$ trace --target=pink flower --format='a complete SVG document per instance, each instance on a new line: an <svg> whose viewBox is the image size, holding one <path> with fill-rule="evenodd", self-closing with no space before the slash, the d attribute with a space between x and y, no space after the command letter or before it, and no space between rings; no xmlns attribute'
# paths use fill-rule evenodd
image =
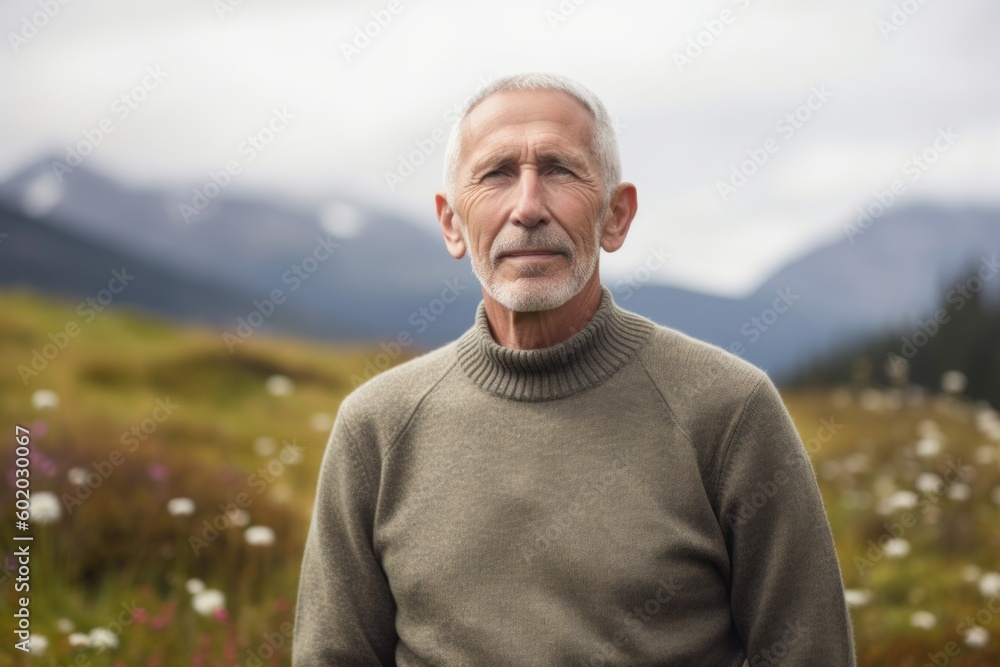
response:
<svg viewBox="0 0 1000 667"><path fill-rule="evenodd" d="M164 604L159 613L150 620L150 624L151 628L157 631L163 630L171 621L176 611L176 606L169 602Z"/></svg>
<svg viewBox="0 0 1000 667"><path fill-rule="evenodd" d="M32 449L29 455L33 474L36 470L42 475L46 477L53 477L57 472L57 467L53 460L47 457L37 449Z"/></svg>
<svg viewBox="0 0 1000 667"><path fill-rule="evenodd" d="M148 467L148 474L151 479L158 482L165 481L169 476L169 472L166 466L160 463L151 463Z"/></svg>

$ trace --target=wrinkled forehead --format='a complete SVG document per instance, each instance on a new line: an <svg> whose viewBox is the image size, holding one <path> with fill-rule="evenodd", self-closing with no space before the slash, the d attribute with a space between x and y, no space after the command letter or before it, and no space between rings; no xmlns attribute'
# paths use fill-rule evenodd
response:
<svg viewBox="0 0 1000 667"><path fill-rule="evenodd" d="M540 141L561 146L571 152L593 155L594 116L584 104L568 93L551 90L514 90L495 93L484 99L471 110L464 120L461 128L462 138L459 162L466 165L469 159L487 152L513 148L524 148Z"/></svg>

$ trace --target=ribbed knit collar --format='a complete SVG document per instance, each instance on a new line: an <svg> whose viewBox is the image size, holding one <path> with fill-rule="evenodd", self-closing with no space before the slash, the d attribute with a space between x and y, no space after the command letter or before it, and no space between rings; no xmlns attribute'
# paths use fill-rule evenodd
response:
<svg viewBox="0 0 1000 667"><path fill-rule="evenodd" d="M480 302L474 325L456 341L460 365L470 379L488 392L514 400L539 401L558 399L602 383L622 367L649 338L654 325L648 320L618 307L614 302L610 290L602 285L602 299L595 314L585 327L567 340L550 347L533 350L516 350L503 347L496 343L489 329L484 302Z"/></svg>

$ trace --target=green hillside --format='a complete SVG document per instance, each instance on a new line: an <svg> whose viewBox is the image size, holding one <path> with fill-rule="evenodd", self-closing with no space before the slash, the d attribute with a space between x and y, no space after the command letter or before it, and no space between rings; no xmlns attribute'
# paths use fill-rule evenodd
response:
<svg viewBox="0 0 1000 667"><path fill-rule="evenodd" d="M230 353L218 332L181 328L135 314L107 311L94 315L87 308L41 300L24 292L0 292L0 362L3 368L0 414L12 437L18 424L31 432L31 493L50 491L60 499L60 518L47 525L36 525L30 590L32 629L49 640L47 655L66 665L82 654L93 665L142 665L241 664L271 636L277 657L261 664L288 664L288 641L279 641L283 625L292 621L297 572L322 451L340 400L364 372L369 350L321 347L256 335ZM81 634L112 623L132 603L145 611L119 634L116 650L70 646L68 627ZM203 617L194 612L186 583L194 578L224 593L226 615ZM273 545L247 545L243 531L252 524L274 530ZM169 514L168 501L188 497L196 509L190 516ZM5 606L15 607L14 577L2 572ZM0 526L3 548L13 550L11 511ZM6 509L14 506L11 478L0 486L0 502ZM14 470L13 437L6 439L2 470ZM0 665L23 664L6 648L0 652ZM4 612L0 632L11 638L12 616ZM54 397L59 405L39 408L32 404Z"/></svg>
<svg viewBox="0 0 1000 667"><path fill-rule="evenodd" d="M14 551L14 524L17 424L30 432L30 485L37 505L31 532L30 614L32 631L46 638L46 651L30 658L4 647L0 665L188 666L288 664L298 567L323 448L340 400L378 359L381 350L334 348L256 335L230 353L219 332L178 327L132 313L106 311L89 317L86 307L43 300L26 292L0 292L0 360L7 371L0 379L0 418L11 436L5 439L0 496L5 518L0 524L1 548ZM861 665L925 665L942 651L951 665L1000 665L1000 514L1000 423L995 412L961 397L859 387L851 390L801 390L784 395L817 469L851 598ZM10 643L16 628L16 573L0 569L3 590L0 634ZM54 506L46 508L44 491L54 494Z"/></svg>

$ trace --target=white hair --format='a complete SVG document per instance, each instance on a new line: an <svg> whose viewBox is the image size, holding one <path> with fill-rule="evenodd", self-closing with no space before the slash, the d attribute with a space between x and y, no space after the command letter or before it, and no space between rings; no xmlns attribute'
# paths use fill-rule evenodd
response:
<svg viewBox="0 0 1000 667"><path fill-rule="evenodd" d="M568 77L547 73L525 73L502 77L492 82L469 99L451 130L445 150L444 187L448 204L453 206L459 156L461 152L461 128L466 117L484 99L496 93L514 90L549 90L567 93L582 103L590 112L593 118L592 146L601 174L605 198L608 198L621 181L621 165L616 135L612 121L603 103L593 92Z"/></svg>

